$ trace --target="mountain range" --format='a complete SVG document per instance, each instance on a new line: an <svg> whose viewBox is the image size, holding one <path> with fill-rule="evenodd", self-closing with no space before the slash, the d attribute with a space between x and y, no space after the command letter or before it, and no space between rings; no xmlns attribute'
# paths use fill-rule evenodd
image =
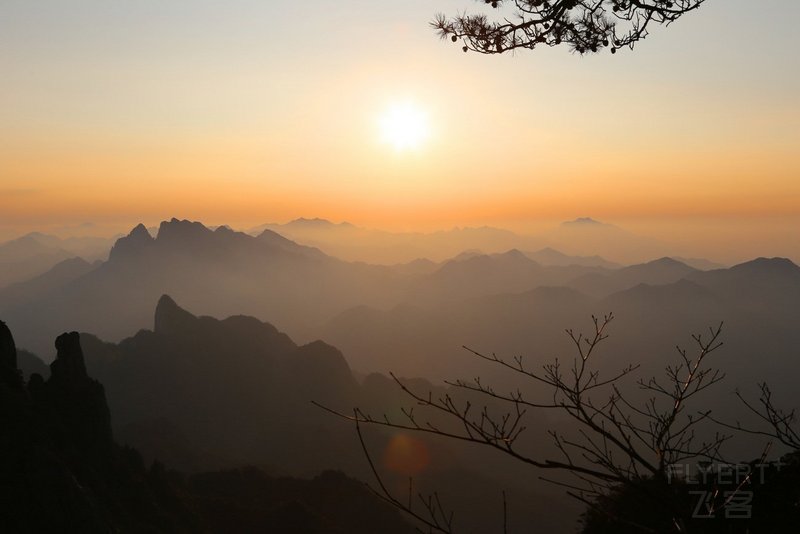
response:
<svg viewBox="0 0 800 534"><path fill-rule="evenodd" d="M152 305L162 293L168 293L204 312L225 315L244 313L258 316L290 329L299 329L349 307L363 303L384 304L403 276L386 268L347 263L328 256L313 248L299 245L268 230L256 237L219 227L213 231L201 224L173 219L162 223L155 239L142 224L116 242L107 261L85 270L58 268L68 274L49 273L22 287L18 285L0 291L0 311L14 329L22 345L46 356L47 346L43 341L66 328L94 332L108 339L119 340L129 332L149 324ZM50 284L57 277L59 284Z"/></svg>
<svg viewBox="0 0 800 534"><path fill-rule="evenodd" d="M106 258L112 241L108 239L88 237L74 237L63 239L50 235L34 232L0 244L0 289L11 284L28 280L33 277L45 273L58 263L67 259L80 257L87 261L94 261Z"/></svg>
<svg viewBox="0 0 800 534"><path fill-rule="evenodd" d="M269 324L242 315L221 320L191 315L168 296L161 296L155 310L153 330L143 330L115 345L90 334L80 334L82 372L103 382L117 440L140 451L146 462L157 460L185 472L220 470L235 481L244 477L248 486L261 485L267 491L276 477L311 477L322 471L336 469L367 480L371 476L351 425L310 402L345 411L355 406L396 414L406 400L404 395L388 378L374 374L357 381L340 351L320 341L299 345ZM543 500L543 496L512 471L497 479L494 461L473 466L462 447L425 439L417 442L429 459L421 472L402 450L390 454L394 432L369 432L368 438L390 467L385 477L393 483L407 484L408 475L414 475L417 488L444 488L453 500L466 532L483 532L498 520L484 507L469 506L470 499L493 500L501 493L501 487L514 488L517 500ZM543 519L544 507L527 505L515 514L520 524L534 520L561 528L560 520ZM413 387L434 392L443 391L422 380L409 380ZM258 465L260 474L230 472L242 465ZM190 490L194 492L200 479L194 477Z"/></svg>
<svg viewBox="0 0 800 534"><path fill-rule="evenodd" d="M658 373L674 354L676 343L691 349L691 334L704 332L724 321L725 360L718 363L729 375L728 384L743 386L762 380L786 385L794 367L800 334L794 323L800 295L800 267L787 260L761 258L726 269L701 272L667 258L617 271L579 276L560 287L539 286L534 289L446 301L407 303L388 308L358 306L335 317L321 329L319 336L342 349L355 369L372 368L378 360L386 369L402 374L413 373L433 379L489 376L503 381L505 374L463 351L463 345L485 353L494 353L509 358L525 354L535 367L557 356L562 360L572 358L573 348L563 329L587 332L591 329L590 317L614 313L606 360L617 364L642 363L649 372Z"/></svg>
<svg viewBox="0 0 800 534"><path fill-rule="evenodd" d="M536 260L549 265L565 265L565 259L546 250L555 248L570 255L569 264L596 265L612 268L617 264L596 256L601 254L618 262L634 263L663 254L675 247L671 245L636 235L616 226L585 217L563 223L553 228L536 234L526 235L490 226L455 228L449 230L430 232L392 232L359 227L347 222L336 223L320 218L301 218L283 224L269 223L252 228L247 232L256 236L268 228L295 241L318 248L328 254L350 261L361 261L388 265L409 262L421 257L440 262L453 257L465 250L476 249L491 253L498 253L512 249L540 251Z"/></svg>
<svg viewBox="0 0 800 534"><path fill-rule="evenodd" d="M241 313L267 320L301 341L331 334L336 341L342 338L330 325L342 323L337 317L351 309L390 310L394 307L437 306L496 295L520 294L545 286L568 287L595 299L603 299L641 284L666 285L684 279L707 285L738 272L739 268L701 271L675 259L665 258L642 264L620 267L599 258L569 256L549 248L526 254L515 249L500 253L486 254L475 251L438 263L427 259L389 266L342 261L312 247L300 245L268 229L253 237L222 226L212 230L201 224L174 219L162 223L155 238L141 224L115 243L107 261L91 263L71 258L36 278L0 290L0 312L14 329L21 344L48 359L48 346L41 341L67 328L92 332L113 342L150 323L152 304L165 292L203 314L222 316ZM365 371L380 370L377 359L353 355L356 368ZM306 226L327 226L327 222L307 221Z"/></svg>
<svg viewBox="0 0 800 534"><path fill-rule="evenodd" d="M456 394L440 380L478 377L497 388L525 387L534 395L545 392L470 354L462 346L507 358L522 356L533 369L553 360L570 361L575 350L563 329L591 330L591 316L616 315L598 361L603 374L633 362L641 365L641 373L658 375L674 357L676 343L691 350L692 336L724 321L723 348L716 362L727 374L723 389L703 404L731 414L730 391L767 380L788 406L800 402L793 386L800 335L794 320L800 296L800 267L785 258L760 258L731 267L703 270L669 256L624 267L594 256L570 256L554 249L463 250L442 261L423 259L388 266L345 261L266 229L255 235L175 219L163 222L155 235L141 224L115 243L106 262L65 258L45 272L0 289L0 316L10 324L19 345L35 352L17 351L8 380L40 384L53 350L49 341L65 330L80 330L81 362L67 365L63 341L53 360L55 368L100 380L115 442L137 449L145 463L157 459L183 472L213 471L217 474L171 481L215 511L219 484L233 484L238 495L261 503L281 477L316 477L327 469L340 469L360 479L371 476L349 424L311 404L312 400L346 413L356 405L396 416L407 398L385 374L391 371L421 392ZM431 467L386 456L396 436L386 431L366 435L386 468L391 484L405 484L412 473L424 488L448 487L475 533L491 528L486 515L471 517L470 502L490 502L504 486L530 504L518 513L521 524L541 523L546 507L567 506L498 458L486 459L461 446L422 438L411 450L424 450ZM529 423L534 430L568 423L536 414ZM325 477L298 491L312 493L333 480ZM303 221L302 226L327 227L326 221ZM263 505L282 518L285 508ZM529 446L545 447L532 436ZM580 220L577 226L600 224Z"/></svg>

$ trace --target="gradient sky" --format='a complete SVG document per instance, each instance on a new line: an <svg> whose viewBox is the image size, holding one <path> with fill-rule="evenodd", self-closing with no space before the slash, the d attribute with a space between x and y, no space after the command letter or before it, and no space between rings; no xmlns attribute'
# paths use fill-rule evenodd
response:
<svg viewBox="0 0 800 534"><path fill-rule="evenodd" d="M581 57L563 49L490 57L460 52L458 45L440 42L427 25L435 13L487 9L473 0L333 1L266 2L262 0L3 0L0 10L0 232L57 224L154 222L172 216L243 225L311 215L393 229L482 224L527 228L548 221L590 216L665 236L683 234L689 225L712 244L715 230L726 232L728 242L738 234L752 242L800 249L800 33L795 29L800 3L793 0L708 0L704 7L668 28L657 28L634 51ZM380 142L377 124L382 113L395 102L412 100L430 116L432 139L416 152L398 153Z"/></svg>

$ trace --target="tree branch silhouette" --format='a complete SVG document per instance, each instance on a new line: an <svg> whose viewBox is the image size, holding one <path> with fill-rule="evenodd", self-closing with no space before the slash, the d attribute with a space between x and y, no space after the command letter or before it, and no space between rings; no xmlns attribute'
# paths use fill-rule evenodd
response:
<svg viewBox="0 0 800 534"><path fill-rule="evenodd" d="M595 52L607 48L613 53L624 47L633 48L635 43L647 37L650 25L669 25L683 15L699 8L705 0L480 0L499 13L495 21L484 14L462 14L454 17L438 14L430 24L442 38L462 43L462 50L489 54L495 54L522 49L533 49L537 47L566 45L580 54Z"/></svg>
<svg viewBox="0 0 800 534"><path fill-rule="evenodd" d="M775 405L771 388L763 382L758 384L760 392L756 402L748 400L738 389L735 394L748 411L756 416L762 423L766 423L766 430L747 426L738 421L730 423L714 419L715 422L727 428L749 434L765 436L782 444L796 451L800 450L800 433L796 427L796 409L787 411Z"/></svg>
<svg viewBox="0 0 800 534"><path fill-rule="evenodd" d="M594 367L598 347L608 338L607 329L614 315L608 315L601 319L592 316L593 330L589 337L566 329L575 353L571 362L565 365L557 359L535 371L527 367L522 357L509 360L468 349L474 355L548 389L542 400L518 389L502 393L479 379L446 381L452 390L437 396L415 392L402 380L391 373L393 381L415 406L401 408L401 418L376 417L358 407L348 414L322 406L327 410L354 423L363 449L384 498L419 519L419 514L411 511L389 492L370 457L361 432L364 424L438 436L488 447L534 468L567 473L573 476L573 483L541 477L545 480L566 487L569 495L583 502L592 502L622 486L632 487L668 506L669 491L654 492L653 480L666 489L674 475L673 467L691 461L721 461L720 448L729 437L718 433L703 440L696 433L698 425L710 419L710 410L690 412L689 405L696 396L724 378L724 374L708 364L708 357L721 346L722 324L703 335L692 336L696 345L694 357L678 346L678 363L665 367L664 378L636 379L636 389L648 397L643 400L623 391L623 381L638 369L639 365L629 365L606 376ZM525 416L531 410L557 411L575 424L570 432L547 430L558 456L533 454L520 444L519 438L526 431ZM428 507L422 523L438 532L451 532L441 520L443 509ZM453 394L459 390L483 398L487 403L479 407L469 400L458 400ZM674 502L674 523L678 533L685 518L685 507ZM506 406L500 414L489 408L489 402ZM428 416L419 418L413 407L422 407ZM445 423L433 421L440 416Z"/></svg>

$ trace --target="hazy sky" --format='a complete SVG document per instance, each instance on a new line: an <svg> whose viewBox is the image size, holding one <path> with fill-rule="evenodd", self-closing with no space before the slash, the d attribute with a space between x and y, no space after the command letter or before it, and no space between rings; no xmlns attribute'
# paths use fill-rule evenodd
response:
<svg viewBox="0 0 800 534"><path fill-rule="evenodd" d="M563 49L490 57L460 52L458 44L440 42L427 24L436 12L489 9L471 0L336 1L192 0L3 0L0 6L0 224L4 229L93 221L125 224L179 216L219 223L245 224L317 216L388 228L428 228L458 224L490 224L523 227L545 221L589 216L663 234L683 235L689 223L705 237L717 229L739 232L753 243L800 242L800 54L800 34L794 26L800 17L800 2L792 0L708 0L704 7L668 28L657 28L634 51L581 57ZM380 140L380 118L397 102L410 102L429 118L430 139L415 150L399 152Z"/></svg>

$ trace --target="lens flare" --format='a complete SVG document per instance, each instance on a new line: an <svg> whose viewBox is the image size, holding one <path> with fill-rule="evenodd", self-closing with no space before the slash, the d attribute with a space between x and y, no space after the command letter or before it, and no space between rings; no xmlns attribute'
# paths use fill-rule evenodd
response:
<svg viewBox="0 0 800 534"><path fill-rule="evenodd" d="M418 474L425 470L430 462L430 454L425 443L418 439L404 434L399 434L392 437L387 446L384 453L384 464L389 471L408 476L413 476Z"/></svg>

